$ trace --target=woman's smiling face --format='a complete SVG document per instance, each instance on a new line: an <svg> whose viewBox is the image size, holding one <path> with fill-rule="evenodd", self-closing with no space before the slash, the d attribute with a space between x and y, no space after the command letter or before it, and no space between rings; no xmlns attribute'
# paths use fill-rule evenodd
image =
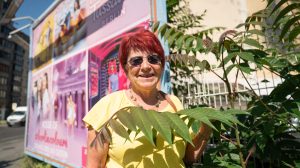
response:
<svg viewBox="0 0 300 168"><path fill-rule="evenodd" d="M154 60L157 59L157 58L156 54L152 53L148 53L144 52L131 50L128 56L126 66L127 76L131 83L131 86L141 91L144 90L152 90L156 88L158 83L160 82L160 78L163 70L162 64L160 59L158 58L159 60ZM141 60L137 61L137 59L142 59L142 63L138 65L134 65L134 60L138 62L141 62ZM149 58L152 63L149 63Z"/></svg>

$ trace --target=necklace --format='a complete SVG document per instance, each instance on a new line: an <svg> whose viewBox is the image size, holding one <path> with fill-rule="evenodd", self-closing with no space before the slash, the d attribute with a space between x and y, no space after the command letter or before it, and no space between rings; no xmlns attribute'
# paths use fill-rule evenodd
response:
<svg viewBox="0 0 300 168"><path fill-rule="evenodd" d="M129 90L130 94L130 99L137 105L141 107L142 107L142 105L138 103L137 99L134 95L131 89ZM154 105L152 106L154 106L158 109L161 103L161 97L159 93L159 91L156 97L157 99L157 103Z"/></svg>

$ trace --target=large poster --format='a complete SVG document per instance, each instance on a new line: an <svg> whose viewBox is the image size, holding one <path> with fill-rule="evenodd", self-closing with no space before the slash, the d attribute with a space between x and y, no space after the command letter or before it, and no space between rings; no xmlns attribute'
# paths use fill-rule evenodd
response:
<svg viewBox="0 0 300 168"><path fill-rule="evenodd" d="M128 88L129 84L117 58L117 53L121 39L127 34L144 29L149 29L150 22L158 18L156 12L158 9L156 0L63 0L57 1L39 18L32 31L31 42L31 70L29 74L29 79L28 102L29 112L27 117L25 153L31 156L49 163L57 167L86 167L86 152L87 130L82 120L90 108L105 95L115 91Z"/></svg>
<svg viewBox="0 0 300 168"><path fill-rule="evenodd" d="M81 120L86 113L86 103L85 99L86 91L86 68L87 58L84 51L58 63L51 68L47 68L43 71L34 75L32 79L33 82L29 114L29 121L27 125L27 133L26 150L33 153L41 153L46 159L55 158L60 164L65 165L66 162L69 165L80 165L80 167L85 165L86 149L86 130L82 120Z"/></svg>

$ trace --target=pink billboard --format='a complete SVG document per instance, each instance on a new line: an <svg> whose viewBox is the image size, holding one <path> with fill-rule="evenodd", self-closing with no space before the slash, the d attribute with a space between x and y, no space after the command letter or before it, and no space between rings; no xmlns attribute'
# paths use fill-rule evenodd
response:
<svg viewBox="0 0 300 168"><path fill-rule="evenodd" d="M33 84L32 88L29 115L29 121L27 125L27 133L26 150L33 153L41 153L47 159L54 158L58 160L60 164L77 165L84 166L86 143L86 130L82 120L81 120L86 113L86 104L85 100L86 92L86 64L87 62L85 52L77 54L58 63L51 67L37 73L32 77Z"/></svg>
<svg viewBox="0 0 300 168"><path fill-rule="evenodd" d="M28 105L29 109L26 125L26 131L25 154L26 154L49 163L57 167L86 167L86 152L87 130L82 119L93 105L102 97L109 93L119 90L128 88L128 82L124 73L118 61L117 56L118 46L121 40L126 34L143 29L148 29L151 21L158 19L156 11L162 9L157 9L156 0L62 0L56 2L39 18L32 31L31 56L30 54L31 68L29 75Z"/></svg>

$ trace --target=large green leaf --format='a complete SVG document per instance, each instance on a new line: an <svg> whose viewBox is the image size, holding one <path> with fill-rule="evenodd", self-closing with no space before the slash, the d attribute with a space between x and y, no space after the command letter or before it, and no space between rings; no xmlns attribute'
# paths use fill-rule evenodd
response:
<svg viewBox="0 0 300 168"><path fill-rule="evenodd" d="M164 35L165 40L168 40L169 38L170 37L175 33L175 29L173 28L167 28L166 33Z"/></svg>
<svg viewBox="0 0 300 168"><path fill-rule="evenodd" d="M225 71L224 76L225 74L225 72L227 76L235 66L236 68L236 64L232 64L228 66Z"/></svg>
<svg viewBox="0 0 300 168"><path fill-rule="evenodd" d="M194 39L196 39L192 36L188 36L186 39L185 45L186 49L190 50L191 46L192 47Z"/></svg>
<svg viewBox="0 0 300 168"><path fill-rule="evenodd" d="M152 32L156 32L157 31L160 24L160 22L155 22L152 26Z"/></svg>
<svg viewBox="0 0 300 168"><path fill-rule="evenodd" d="M150 110L146 113L148 117L148 118L154 129L156 129L169 144L170 144L174 143L172 141L171 127L169 122L162 116L163 114L156 111Z"/></svg>
<svg viewBox="0 0 300 168"><path fill-rule="evenodd" d="M300 27L297 27L293 28L289 34L289 41L294 41L296 38L300 33Z"/></svg>
<svg viewBox="0 0 300 168"><path fill-rule="evenodd" d="M237 52L232 52L234 53L229 53L228 56L227 55L218 67L221 67L223 63L225 66L229 61L236 57L238 54Z"/></svg>
<svg viewBox="0 0 300 168"><path fill-rule="evenodd" d="M166 29L167 31L168 25L167 24L163 24L159 29L158 31L161 36L163 37L165 35Z"/></svg>
<svg viewBox="0 0 300 168"><path fill-rule="evenodd" d="M284 4L288 1L290 0L280 0L276 5L271 12L272 15L276 10L277 10ZM274 1L274 0L270 1L269 0L268 6Z"/></svg>
<svg viewBox="0 0 300 168"><path fill-rule="evenodd" d="M182 36L184 34L181 32L176 32L168 38L168 42L169 46L172 46L178 37Z"/></svg>
<svg viewBox="0 0 300 168"><path fill-rule="evenodd" d="M249 74L251 73L251 71L250 67L246 66L244 66L240 64L241 65L237 65L238 68L243 72Z"/></svg>
<svg viewBox="0 0 300 168"><path fill-rule="evenodd" d="M300 21L300 15L298 16L296 16L291 19L284 24L284 27L283 27L280 35L279 38L282 39L290 29L292 27L293 27L296 22ZM300 8L300 3L299 6Z"/></svg>
<svg viewBox="0 0 300 168"><path fill-rule="evenodd" d="M254 55L252 53L248 52L241 52L237 54L240 55L238 56L244 60L254 62Z"/></svg>
<svg viewBox="0 0 300 168"><path fill-rule="evenodd" d="M117 121L115 119L111 119L109 122L109 124L113 131L115 132L122 137L124 137L126 139L130 140L129 135L125 128Z"/></svg>
<svg viewBox="0 0 300 168"><path fill-rule="evenodd" d="M155 145L155 144L153 140L153 134L151 126L151 124L148 119L147 117L146 111L141 108L137 107L132 107L131 110L132 116L135 121L136 124L139 128L144 134L145 136L154 147Z"/></svg>
<svg viewBox="0 0 300 168"><path fill-rule="evenodd" d="M171 127L174 131L176 133L180 136L185 140L191 144L193 144L192 141L191 136L190 138L189 130L187 126L183 121L181 118L179 118L177 114L172 113L168 112L164 112L163 115L164 118L170 122L170 125Z"/></svg>
<svg viewBox="0 0 300 168"><path fill-rule="evenodd" d="M132 117L129 113L127 108L125 108L121 109L117 114L116 112L117 117L124 126L125 126L131 130L135 131L137 130L136 125L135 125Z"/></svg>
<svg viewBox="0 0 300 168"><path fill-rule="evenodd" d="M288 5L283 9L280 11L275 20L273 24L274 25L276 25L278 21L284 17L284 15L288 14L290 12L295 9L298 9L300 7L300 3L293 3L289 5Z"/></svg>
<svg viewBox="0 0 300 168"><path fill-rule="evenodd" d="M226 114L211 108L205 108L201 107L201 108L188 109L178 113L185 115L186 115L195 119L208 125L212 128L216 130L216 129L213 125L209 120L217 120L222 122L228 125L228 126L232 126L232 122L230 122L234 119L229 117Z"/></svg>
<svg viewBox="0 0 300 168"><path fill-rule="evenodd" d="M250 29L252 30L248 30L247 33L249 33L253 35L265 36L264 32L262 30L256 29Z"/></svg>
<svg viewBox="0 0 300 168"><path fill-rule="evenodd" d="M246 39L242 42L244 43L251 46L261 49L264 47L256 40L248 38L244 38Z"/></svg>

